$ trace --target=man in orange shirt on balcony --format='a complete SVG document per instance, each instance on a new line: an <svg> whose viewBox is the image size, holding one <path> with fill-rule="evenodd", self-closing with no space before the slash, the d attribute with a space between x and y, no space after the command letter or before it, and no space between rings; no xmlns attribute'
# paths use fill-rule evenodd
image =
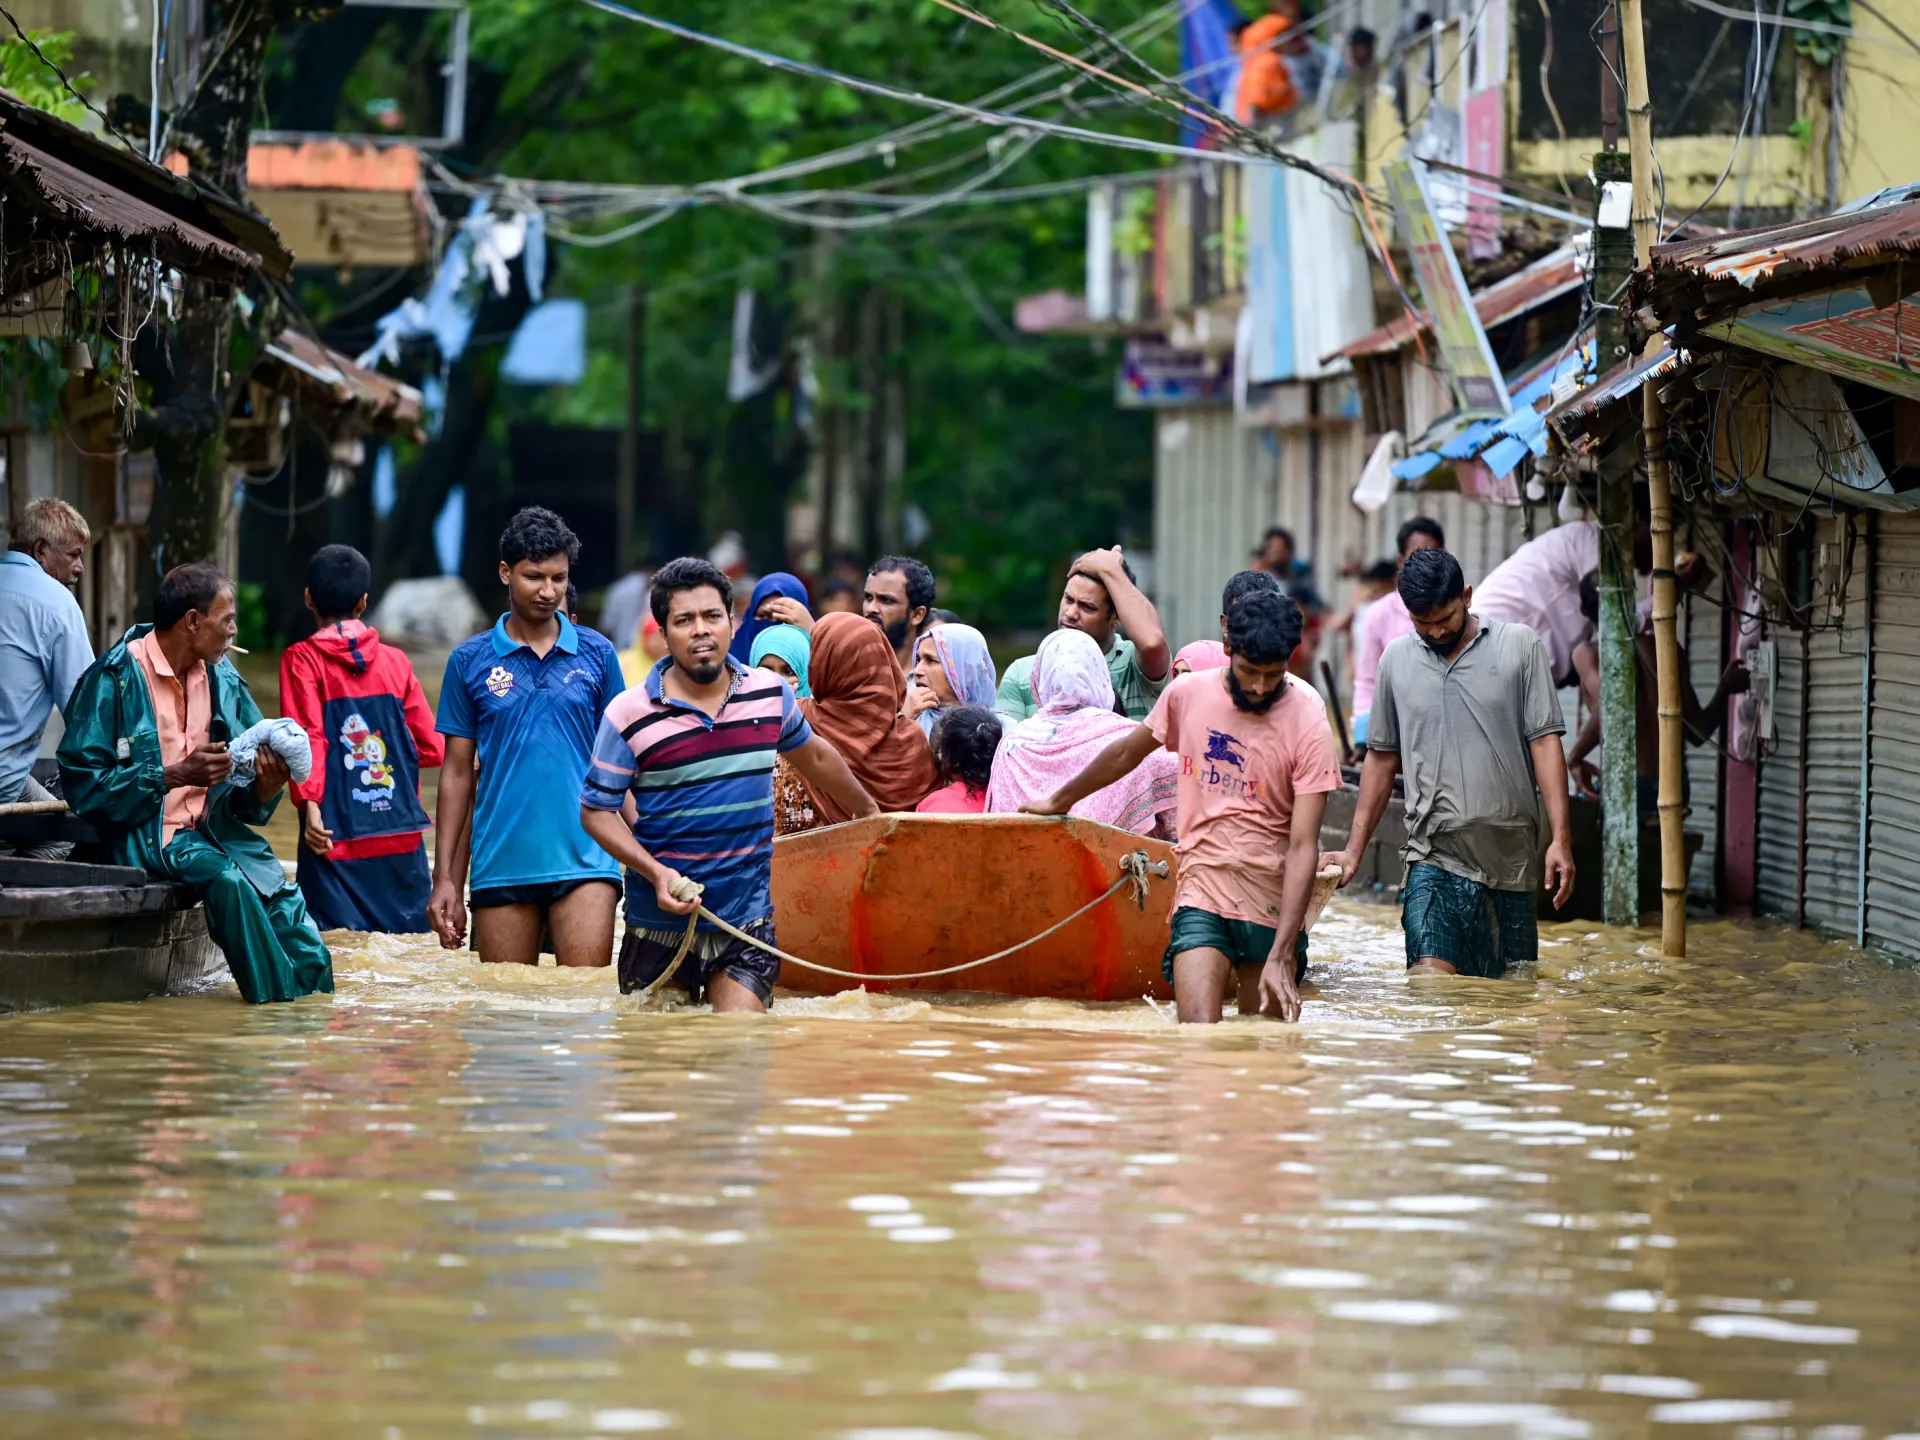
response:
<svg viewBox="0 0 1920 1440"><path fill-rule="evenodd" d="M1286 32L1301 25L1302 13L1298 0L1273 0L1269 13L1246 25L1239 33L1239 51L1242 61L1234 118L1251 127L1266 124L1294 110L1301 97L1290 66L1280 52Z"/></svg>

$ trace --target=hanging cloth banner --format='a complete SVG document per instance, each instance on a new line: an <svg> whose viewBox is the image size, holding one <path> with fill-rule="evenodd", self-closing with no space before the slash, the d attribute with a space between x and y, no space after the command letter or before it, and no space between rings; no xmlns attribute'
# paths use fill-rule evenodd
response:
<svg viewBox="0 0 1920 1440"><path fill-rule="evenodd" d="M1473 304L1455 254L1431 203L1423 164L1411 159L1388 164L1383 171L1400 231L1407 246L1451 388L1462 411L1503 417L1511 409L1507 388Z"/></svg>

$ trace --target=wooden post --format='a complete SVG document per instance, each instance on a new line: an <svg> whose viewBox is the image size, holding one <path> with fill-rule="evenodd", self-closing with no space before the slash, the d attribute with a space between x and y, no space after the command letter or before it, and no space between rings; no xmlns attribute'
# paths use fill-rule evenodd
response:
<svg viewBox="0 0 1920 1440"><path fill-rule="evenodd" d="M620 439L615 500L615 578L625 574L637 562L634 551L639 480L639 453L644 401L644 337L647 301L645 288L637 285L629 290L625 352L627 383L624 421Z"/></svg>
<svg viewBox="0 0 1920 1440"><path fill-rule="evenodd" d="M1661 841L1662 951L1670 957L1686 956L1686 865L1684 852L1682 782L1684 746L1677 637L1672 510L1665 413L1655 381L1647 381L1642 392L1645 460L1648 474L1650 528L1653 553L1653 618L1656 654L1659 742L1658 805ZM1641 0L1620 0L1622 56L1626 82L1636 266L1649 267L1658 224L1651 131L1651 118Z"/></svg>
<svg viewBox="0 0 1920 1440"><path fill-rule="evenodd" d="M1640 827L1637 793L1637 657L1634 634L1637 593L1632 560L1634 523L1633 468L1624 458L1602 467L1596 477L1597 514L1601 528L1598 587L1599 704L1604 765L1601 780L1604 920L1611 925L1636 926L1640 923L1639 890ZM1633 270L1632 236L1625 228L1601 228L1596 214L1591 278L1596 310L1596 367L1602 374L1628 357L1624 324L1610 304ZM1593 172L1598 188L1630 179L1629 157L1615 149L1593 155Z"/></svg>

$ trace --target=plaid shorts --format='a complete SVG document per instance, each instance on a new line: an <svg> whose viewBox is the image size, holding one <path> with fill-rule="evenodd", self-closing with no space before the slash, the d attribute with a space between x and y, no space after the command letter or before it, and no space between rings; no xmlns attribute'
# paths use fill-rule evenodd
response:
<svg viewBox="0 0 1920 1440"><path fill-rule="evenodd" d="M713 976L723 974L753 992L765 1004L770 1004L780 973L779 959L722 931L699 931L676 974L667 983L685 989L694 1004L703 1000ZM684 928L670 931L627 930L618 958L619 989L624 994L647 987L670 965L684 937ZM766 944L777 945L773 919L769 917L739 927Z"/></svg>
<svg viewBox="0 0 1920 1440"><path fill-rule="evenodd" d="M1427 957L1448 962L1459 974L1485 978L1501 978L1509 965L1537 960L1538 940L1535 897L1532 892L1497 890L1426 862L1410 864L1402 896L1407 965L1411 967Z"/></svg>

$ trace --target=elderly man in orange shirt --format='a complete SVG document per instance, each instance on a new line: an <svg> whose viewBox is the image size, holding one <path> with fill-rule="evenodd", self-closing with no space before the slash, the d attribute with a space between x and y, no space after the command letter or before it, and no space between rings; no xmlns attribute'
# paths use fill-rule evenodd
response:
<svg viewBox="0 0 1920 1440"><path fill-rule="evenodd" d="M225 655L238 631L232 583L211 564L178 566L162 579L155 596L153 625L137 627L85 672L75 690L58 756L65 795L75 813L95 825L116 861L194 888L205 900L209 932L224 954L244 998L253 1003L288 1000L333 987L330 953L276 856L253 828L267 821L290 774L286 762L268 745L258 748L251 784L234 784L226 744L262 719L244 681Z"/></svg>

